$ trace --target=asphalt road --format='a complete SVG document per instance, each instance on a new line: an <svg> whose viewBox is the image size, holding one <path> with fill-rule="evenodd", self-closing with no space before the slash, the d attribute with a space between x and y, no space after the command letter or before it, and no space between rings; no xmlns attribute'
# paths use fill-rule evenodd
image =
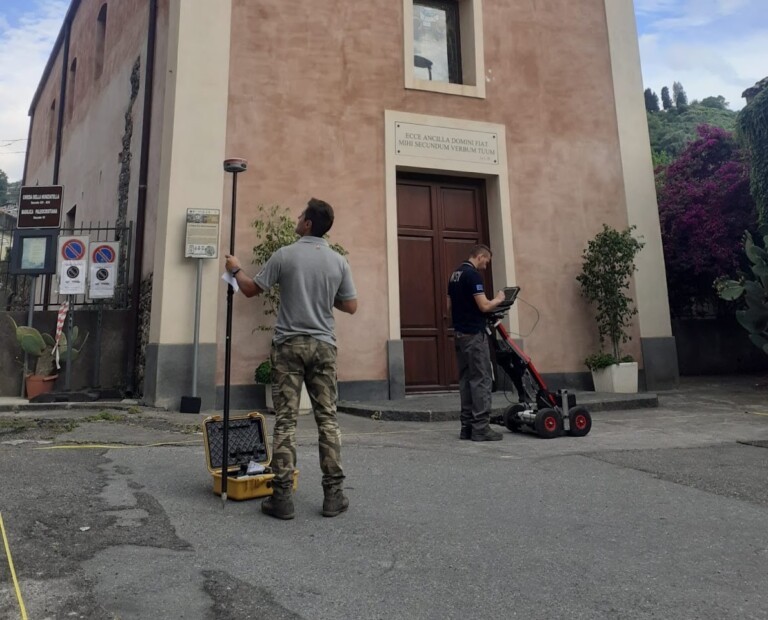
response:
<svg viewBox="0 0 768 620"><path fill-rule="evenodd" d="M200 436L166 428L102 421L58 422L34 428L0 419L0 509L22 597L29 619L351 619L730 619L768 618L768 385L728 393L711 384L695 391L661 394L659 409L595 413L593 431L588 437L547 440L505 432L504 441L481 444L457 440L458 423L394 423L342 415L350 512L329 520L319 515L322 496L313 420L305 415L300 420L299 477L295 521L280 522L259 514L259 500L224 503L212 493ZM0 553L0 619L20 618L18 597L10 576L6 552ZM123 447L87 447L102 442L121 442Z"/></svg>

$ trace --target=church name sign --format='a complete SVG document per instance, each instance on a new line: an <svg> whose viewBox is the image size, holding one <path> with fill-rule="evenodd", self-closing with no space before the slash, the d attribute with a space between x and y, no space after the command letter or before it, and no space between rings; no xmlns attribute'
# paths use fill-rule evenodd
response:
<svg viewBox="0 0 768 620"><path fill-rule="evenodd" d="M402 156L417 157L486 164L493 164L498 165L498 137L496 133L466 130L400 122L395 122L396 153Z"/></svg>

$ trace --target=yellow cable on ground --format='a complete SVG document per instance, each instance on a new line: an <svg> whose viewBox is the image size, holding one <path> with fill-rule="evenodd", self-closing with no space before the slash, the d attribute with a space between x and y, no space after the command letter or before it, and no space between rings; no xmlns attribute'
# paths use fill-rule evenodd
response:
<svg viewBox="0 0 768 620"><path fill-rule="evenodd" d="M64 450L87 449L130 449L154 447L195 445L201 443L201 440L192 440L184 442L164 442L141 445L109 444L66 444L50 446L36 447L35 450ZM445 431L442 429L403 429L405 430L343 433L342 437L349 438L356 437L422 433L439 433ZM310 439L314 437L314 436L297 436L297 439Z"/></svg>
<svg viewBox="0 0 768 620"><path fill-rule="evenodd" d="M2 536L13 582L21 613L22 620L27 620L26 610L24 605L15 571L6 534L1 513L0 514L0 532L2 532Z"/></svg>
<svg viewBox="0 0 768 620"><path fill-rule="evenodd" d="M189 441L185 442L163 442L151 444L141 445L109 444L66 444L33 448L37 450L78 449L120 449L156 447L179 445L191 445L201 443L198 441Z"/></svg>

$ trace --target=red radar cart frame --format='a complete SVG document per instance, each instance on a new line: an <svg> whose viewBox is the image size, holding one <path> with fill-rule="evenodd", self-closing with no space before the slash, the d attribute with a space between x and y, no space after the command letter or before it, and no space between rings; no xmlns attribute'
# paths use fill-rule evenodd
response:
<svg viewBox="0 0 768 620"><path fill-rule="evenodd" d="M487 314L486 330L490 338L496 359L496 364L509 378L517 391L518 402L509 406L501 415L493 415L490 422L503 425L512 432L530 431L544 438L554 438L566 434L577 437L583 437L590 432L592 424L591 416L586 407L577 405L575 395L564 389L554 392L550 391L531 359L515 342L504 326L502 322L517 298L520 287L508 287L504 289L506 299L492 312Z"/></svg>

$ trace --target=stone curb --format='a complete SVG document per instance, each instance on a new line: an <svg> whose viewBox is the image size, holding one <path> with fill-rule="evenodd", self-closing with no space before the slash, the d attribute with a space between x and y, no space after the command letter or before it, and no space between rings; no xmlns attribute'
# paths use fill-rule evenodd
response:
<svg viewBox="0 0 768 620"><path fill-rule="evenodd" d="M142 405L137 401L125 402L103 401L91 401L88 402L33 403L27 402L0 403L0 412L32 412L37 411L44 412L49 411L94 410L115 410L126 411L130 409L139 408L142 412L151 413L168 413L167 409L149 407Z"/></svg>
<svg viewBox="0 0 768 620"><path fill-rule="evenodd" d="M432 422L453 421L459 419L459 412L455 405L444 405L431 408L423 408L412 407L399 403L388 406L382 403L369 404L362 402L350 402L339 402L338 411L352 415L386 421L425 422ZM605 400L585 398L576 399L578 404L586 406L591 412L618 411L648 408L655 408L659 406L658 395L649 393L611 400ZM502 414L509 404L494 403L492 410L494 414Z"/></svg>

